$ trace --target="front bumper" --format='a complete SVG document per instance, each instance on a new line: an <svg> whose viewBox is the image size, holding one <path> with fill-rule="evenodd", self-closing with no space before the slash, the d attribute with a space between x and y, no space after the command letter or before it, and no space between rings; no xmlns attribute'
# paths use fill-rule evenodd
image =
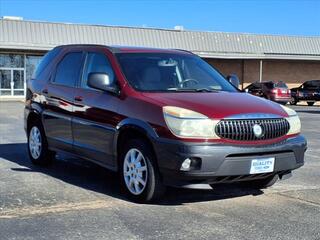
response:
<svg viewBox="0 0 320 240"><path fill-rule="evenodd" d="M233 145L218 143L208 143L204 144L192 143L185 143L180 141L164 139L158 139L153 142L158 161L160 172L163 178L163 182L168 185L180 185L202 183L228 182L268 177L273 174L285 174L304 165L304 154L307 148L307 144L305 138L301 135L299 135L276 144L268 145ZM259 157L275 157L274 173L258 174L250 175L251 160ZM184 171L180 170L182 162L187 158L191 158L196 160L200 165L188 171Z"/></svg>
<svg viewBox="0 0 320 240"><path fill-rule="evenodd" d="M320 95L304 95L303 97L299 97L300 100L311 101L320 101Z"/></svg>

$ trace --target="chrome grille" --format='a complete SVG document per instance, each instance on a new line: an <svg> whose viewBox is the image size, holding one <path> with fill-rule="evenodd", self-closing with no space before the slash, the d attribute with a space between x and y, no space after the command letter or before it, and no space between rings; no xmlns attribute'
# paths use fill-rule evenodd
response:
<svg viewBox="0 0 320 240"><path fill-rule="evenodd" d="M217 125L215 129L216 133L219 137L234 140L245 141L266 140L281 137L287 134L289 130L290 126L287 120L283 118L277 119L250 119L246 120L242 119L225 119L220 121ZM261 136L257 137L254 132L253 128L256 124L260 126L262 130Z"/></svg>

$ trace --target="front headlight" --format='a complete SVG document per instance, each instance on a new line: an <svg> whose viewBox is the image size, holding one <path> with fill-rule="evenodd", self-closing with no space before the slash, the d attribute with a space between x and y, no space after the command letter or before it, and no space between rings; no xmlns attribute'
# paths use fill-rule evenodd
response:
<svg viewBox="0 0 320 240"><path fill-rule="evenodd" d="M294 110L287 107L281 105L281 106L286 112L286 113L290 116L285 119L289 122L290 126L290 128L288 134L288 135L295 134L299 134L301 131L301 123L299 118L297 114Z"/></svg>
<svg viewBox="0 0 320 240"><path fill-rule="evenodd" d="M206 116L200 113L190 110L182 108L171 106L164 106L163 109L164 118L167 125L173 134L179 137L188 138L205 138L216 139L220 138L215 134L215 127L218 121L210 119Z"/></svg>

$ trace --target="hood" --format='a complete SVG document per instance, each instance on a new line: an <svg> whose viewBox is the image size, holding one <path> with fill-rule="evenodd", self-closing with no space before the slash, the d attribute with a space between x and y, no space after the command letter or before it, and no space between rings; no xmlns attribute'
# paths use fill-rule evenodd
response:
<svg viewBox="0 0 320 240"><path fill-rule="evenodd" d="M158 93L145 93L142 95L154 101L161 106L174 106L189 109L203 114L211 118L220 119L228 117L232 115L253 113L274 114L286 117L288 116L279 104L270 101L262 98L256 97L250 94L246 93L224 92L218 92L204 93L194 92Z"/></svg>

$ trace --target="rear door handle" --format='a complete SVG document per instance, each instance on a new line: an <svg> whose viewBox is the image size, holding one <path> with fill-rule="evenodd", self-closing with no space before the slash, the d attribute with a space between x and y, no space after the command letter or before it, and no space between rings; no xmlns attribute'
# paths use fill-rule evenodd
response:
<svg viewBox="0 0 320 240"><path fill-rule="evenodd" d="M83 98L82 96L77 96L73 98L75 99L73 100L80 102L84 99Z"/></svg>

